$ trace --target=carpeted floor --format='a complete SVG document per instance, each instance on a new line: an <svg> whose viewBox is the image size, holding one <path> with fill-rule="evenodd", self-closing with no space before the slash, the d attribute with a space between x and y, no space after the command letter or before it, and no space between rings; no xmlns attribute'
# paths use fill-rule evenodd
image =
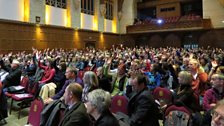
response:
<svg viewBox="0 0 224 126"><path fill-rule="evenodd" d="M12 109L12 111L11 116L8 111L8 117L4 120L6 120L7 124L2 124L2 120L0 123L0 125L5 126L23 126L27 124L27 123L29 108L22 109L20 117L20 119L18 119L18 110L19 106L18 105L17 106L18 102L14 102ZM8 99L8 106L10 105L11 99ZM9 112L9 109L8 110Z"/></svg>

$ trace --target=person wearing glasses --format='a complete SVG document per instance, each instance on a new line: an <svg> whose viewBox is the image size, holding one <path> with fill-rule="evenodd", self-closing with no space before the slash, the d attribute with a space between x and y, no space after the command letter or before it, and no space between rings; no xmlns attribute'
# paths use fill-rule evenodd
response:
<svg viewBox="0 0 224 126"><path fill-rule="evenodd" d="M205 93L203 100L203 108L207 111L211 110L211 108L215 106L218 101L224 98L224 92L223 88L224 84L224 76L221 74L213 74L211 78L211 81L210 81L212 85L212 88L207 90Z"/></svg>
<svg viewBox="0 0 224 126"><path fill-rule="evenodd" d="M212 117L211 126L224 126L224 110L223 112L224 108L224 99L223 99L217 103L213 110L211 116L212 114Z"/></svg>

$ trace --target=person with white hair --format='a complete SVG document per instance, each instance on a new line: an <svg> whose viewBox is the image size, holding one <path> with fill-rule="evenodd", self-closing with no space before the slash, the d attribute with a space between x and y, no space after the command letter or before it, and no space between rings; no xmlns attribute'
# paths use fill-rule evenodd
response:
<svg viewBox="0 0 224 126"><path fill-rule="evenodd" d="M6 88L12 86L16 86L20 84L20 80L22 72L20 68L20 62L16 59L14 59L11 64L11 68L9 69L9 73L5 78L2 83L3 83L3 88Z"/></svg>
<svg viewBox="0 0 224 126"><path fill-rule="evenodd" d="M5 68L4 61L2 60L0 60L0 81L2 82L9 73L7 72Z"/></svg>
<svg viewBox="0 0 224 126"><path fill-rule="evenodd" d="M85 104L87 109L87 113L91 115L95 120L96 121L94 126L119 126L118 120L116 119L110 111L109 109L111 102L111 97L110 93L101 89L97 89L92 91L88 94L88 99L86 103Z"/></svg>

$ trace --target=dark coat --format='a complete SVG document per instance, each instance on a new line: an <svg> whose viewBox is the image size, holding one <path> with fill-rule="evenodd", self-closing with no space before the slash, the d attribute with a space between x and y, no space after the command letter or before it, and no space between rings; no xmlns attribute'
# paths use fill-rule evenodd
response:
<svg viewBox="0 0 224 126"><path fill-rule="evenodd" d="M3 92L0 94L0 121L5 118L8 117L7 110L7 99ZM0 90L2 90L1 88Z"/></svg>
<svg viewBox="0 0 224 126"><path fill-rule="evenodd" d="M42 110L41 115L40 126L58 126L60 119L60 113L61 109L63 112L66 108L66 107L62 101L60 100L56 100L54 101L45 107L43 111Z"/></svg>
<svg viewBox="0 0 224 126"><path fill-rule="evenodd" d="M3 82L4 88L7 87L11 86L15 86L20 85L20 81L22 72L20 68L19 67L15 69L10 69L9 74L9 76L8 74Z"/></svg>
<svg viewBox="0 0 224 126"><path fill-rule="evenodd" d="M88 126L92 123L90 123L90 119L86 111L86 109L83 103L81 102L77 102L69 111L65 112L64 116L60 124L58 125L61 126Z"/></svg>
<svg viewBox="0 0 224 126"><path fill-rule="evenodd" d="M99 117L94 126L119 126L119 122L118 121L109 110L105 112Z"/></svg>
<svg viewBox="0 0 224 126"><path fill-rule="evenodd" d="M196 93L194 96L194 92L192 88L191 89L191 85L182 85L178 88L180 89L177 91L181 93L177 93L176 97L174 97L174 104L178 106L184 106L188 108L194 112L200 111L200 107L196 98Z"/></svg>
<svg viewBox="0 0 224 126"><path fill-rule="evenodd" d="M158 108L150 92L147 88L146 88L141 91L133 95L130 99L128 105L128 114L130 118L130 120L129 121L131 126L159 126L158 117L158 112L159 114Z"/></svg>
<svg viewBox="0 0 224 126"><path fill-rule="evenodd" d="M101 77L98 76L99 83L99 87L104 90L110 92L112 87L111 83L112 79L105 75L104 75Z"/></svg>

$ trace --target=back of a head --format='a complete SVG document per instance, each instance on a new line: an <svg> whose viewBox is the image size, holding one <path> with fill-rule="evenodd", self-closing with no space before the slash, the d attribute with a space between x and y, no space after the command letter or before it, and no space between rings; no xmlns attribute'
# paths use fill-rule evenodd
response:
<svg viewBox="0 0 224 126"><path fill-rule="evenodd" d="M77 98L77 100L81 101L82 96L82 92L83 90L81 85L77 83L72 83L68 85L67 90L72 93L73 96Z"/></svg>
<svg viewBox="0 0 224 126"><path fill-rule="evenodd" d="M138 74L138 76L137 74L135 78L137 79L137 83L140 84L142 84L147 85L148 81L147 77L146 76L142 74Z"/></svg>
<svg viewBox="0 0 224 126"><path fill-rule="evenodd" d="M97 76L104 74L103 73L103 67L98 67L97 70Z"/></svg>
<svg viewBox="0 0 224 126"><path fill-rule="evenodd" d="M90 86L98 87L98 79L95 73L91 71L88 71L84 73L84 77L83 78L84 84L86 84Z"/></svg>
<svg viewBox="0 0 224 126"><path fill-rule="evenodd" d="M223 80L224 80L224 75L220 73L216 73L212 75L212 77L217 78Z"/></svg>
<svg viewBox="0 0 224 126"><path fill-rule="evenodd" d="M75 67L71 66L67 67L67 70L68 68L70 72L74 73L75 77L76 75L77 77L78 71Z"/></svg>
<svg viewBox="0 0 224 126"><path fill-rule="evenodd" d="M190 86L191 82L192 84L193 78L192 74L187 71L181 71L178 75L179 79L179 83L181 83L183 85L188 85L189 84Z"/></svg>
<svg viewBox="0 0 224 126"><path fill-rule="evenodd" d="M105 111L109 109L111 102L111 97L110 93L101 89L97 89L92 91L88 94L88 101L93 105L94 105L99 113L103 113Z"/></svg>

